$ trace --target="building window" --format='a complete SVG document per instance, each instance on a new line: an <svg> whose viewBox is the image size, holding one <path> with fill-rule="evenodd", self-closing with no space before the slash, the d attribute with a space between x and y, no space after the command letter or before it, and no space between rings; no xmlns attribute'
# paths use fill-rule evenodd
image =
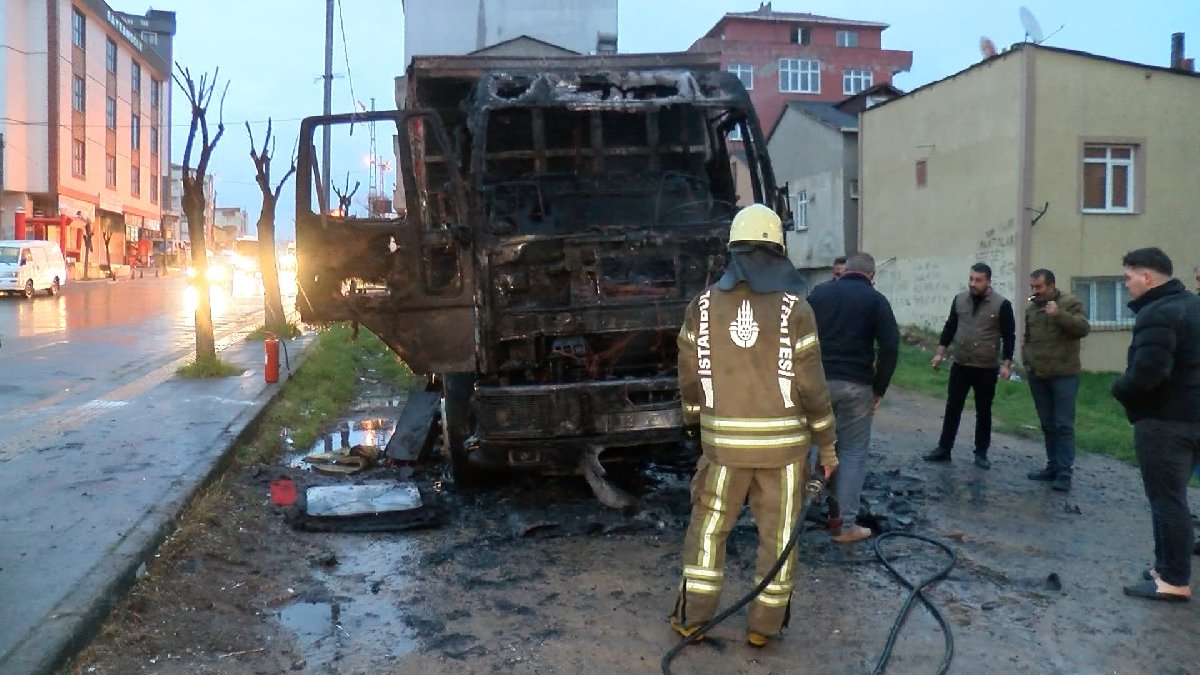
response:
<svg viewBox="0 0 1200 675"><path fill-rule="evenodd" d="M153 203L157 203L159 194L158 181L158 176L152 173L149 186L150 188L150 201Z"/></svg>
<svg viewBox="0 0 1200 675"><path fill-rule="evenodd" d="M136 151L140 149L140 116L136 115L132 115L130 120L131 124L131 150Z"/></svg>
<svg viewBox="0 0 1200 675"><path fill-rule="evenodd" d="M916 185L917 188L922 188L926 186L927 182L927 160L922 159L916 161L915 169Z"/></svg>
<svg viewBox="0 0 1200 675"><path fill-rule="evenodd" d="M799 190L793 197L793 212L794 226L796 231L806 231L809 226L807 209L809 202L806 190Z"/></svg>
<svg viewBox="0 0 1200 675"><path fill-rule="evenodd" d="M858 35L857 31L842 30L836 32L836 43L838 47L858 47Z"/></svg>
<svg viewBox="0 0 1200 675"><path fill-rule="evenodd" d="M131 89L132 93L137 94L141 92L141 67L139 63L134 60L131 64Z"/></svg>
<svg viewBox="0 0 1200 675"><path fill-rule="evenodd" d="M86 173L86 142L82 139L73 139L71 147L72 149L72 172L75 177L85 177Z"/></svg>
<svg viewBox="0 0 1200 675"><path fill-rule="evenodd" d="M106 44L106 68L110 73L117 74L117 44L111 39L107 39Z"/></svg>
<svg viewBox="0 0 1200 675"><path fill-rule="evenodd" d="M729 128L726 136L727 140L732 141L741 142L743 139L741 124L736 124Z"/></svg>
<svg viewBox="0 0 1200 675"><path fill-rule="evenodd" d="M790 93L820 93L820 83L819 78L820 62L816 60L786 59L780 59L779 66L779 91Z"/></svg>
<svg viewBox="0 0 1200 675"><path fill-rule="evenodd" d="M866 70L843 70L843 95L854 95L872 86L873 80L873 75L872 71Z"/></svg>
<svg viewBox="0 0 1200 675"><path fill-rule="evenodd" d="M86 21L82 12L78 8L73 8L72 17L72 42L74 46L84 50L86 46Z"/></svg>
<svg viewBox="0 0 1200 675"><path fill-rule="evenodd" d="M115 188L117 180L117 169L116 156L112 154L108 154L106 157L106 186L110 188Z"/></svg>
<svg viewBox="0 0 1200 675"><path fill-rule="evenodd" d="M111 130L116 130L116 100L112 97L106 97L106 127Z"/></svg>
<svg viewBox="0 0 1200 675"><path fill-rule="evenodd" d="M72 110L79 112L85 112L86 108L86 84L84 79L79 76L73 76L72 81Z"/></svg>
<svg viewBox="0 0 1200 675"><path fill-rule="evenodd" d="M150 102L152 107L155 108L159 107L161 91L161 82L152 78L150 89Z"/></svg>
<svg viewBox="0 0 1200 675"><path fill-rule="evenodd" d="M753 89L753 65L745 63L733 63L728 66L728 71L738 77L745 89L749 91Z"/></svg>
<svg viewBox="0 0 1200 675"><path fill-rule="evenodd" d="M808 27L793 26L791 30L791 43L802 45L807 45L811 44L811 31Z"/></svg>
<svg viewBox="0 0 1200 675"><path fill-rule="evenodd" d="M140 166L132 166L130 173L130 192L133 197L141 197L140 176Z"/></svg>
<svg viewBox="0 0 1200 675"><path fill-rule="evenodd" d="M152 126L150 130L150 151L152 155L157 155L159 151L159 131L157 127Z"/></svg>
<svg viewBox="0 0 1200 675"><path fill-rule="evenodd" d="M1122 277L1093 277L1072 279L1072 293L1083 302L1086 317L1091 325L1096 328L1115 328L1132 327L1134 323L1134 313L1126 306L1130 299Z"/></svg>
<svg viewBox="0 0 1200 675"><path fill-rule="evenodd" d="M143 42L150 45L158 45L158 34L154 32L150 31L142 31L140 36Z"/></svg>
<svg viewBox="0 0 1200 675"><path fill-rule="evenodd" d="M1134 209L1134 187L1136 147L1131 145L1116 145L1086 144L1084 148L1083 171L1082 208L1084 212L1119 213L1132 213Z"/></svg>

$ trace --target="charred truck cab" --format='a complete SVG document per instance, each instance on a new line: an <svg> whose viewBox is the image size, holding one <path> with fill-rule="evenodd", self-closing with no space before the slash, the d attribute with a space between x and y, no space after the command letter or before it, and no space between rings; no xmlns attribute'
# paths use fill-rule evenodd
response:
<svg viewBox="0 0 1200 675"><path fill-rule="evenodd" d="M777 189L750 99L736 76L720 70L714 57L690 54L642 54L564 58L417 57L402 80L403 110L306 119L302 124L297 185L297 228L300 312L305 321L354 320L378 334L414 371L433 374L443 389L442 439L458 479L470 482L505 467L574 472L589 453L605 452L605 459L640 458L657 449L677 447L683 435L676 371L676 338L687 302L723 272L728 227L740 201L767 203L786 217L786 193ZM404 202L385 215L372 208L362 217L334 208L317 187L323 170L315 160L314 134L331 125L381 124L393 138ZM736 129L750 177L749 194L738 194L727 137Z"/></svg>

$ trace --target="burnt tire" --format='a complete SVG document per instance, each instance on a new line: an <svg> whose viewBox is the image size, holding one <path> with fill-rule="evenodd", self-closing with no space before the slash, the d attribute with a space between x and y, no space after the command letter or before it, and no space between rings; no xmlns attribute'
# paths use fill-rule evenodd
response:
<svg viewBox="0 0 1200 675"><path fill-rule="evenodd" d="M449 464L454 482L462 488L477 488L486 486L489 482L489 477L486 471L470 462L469 452L465 446L467 439L472 435L474 428L474 420L471 408L471 397L474 389L475 377L473 373L451 373L442 375L441 426L442 446L443 452Z"/></svg>

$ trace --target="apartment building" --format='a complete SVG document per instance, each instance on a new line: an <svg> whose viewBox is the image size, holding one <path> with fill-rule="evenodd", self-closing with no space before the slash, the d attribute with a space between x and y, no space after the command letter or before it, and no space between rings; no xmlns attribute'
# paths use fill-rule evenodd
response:
<svg viewBox="0 0 1200 675"><path fill-rule="evenodd" d="M0 238L37 238L58 241L69 259L82 260L85 224L91 223L95 236L93 254L103 248L102 237L107 232L113 264L128 264L136 253L138 240L162 241L163 202L169 203L168 182L171 97L170 46L175 30L174 13L151 10L143 17L118 12L101 0L5 0L0 26L0 38L8 49L0 50L0 132L3 136L0 161Z"/></svg>

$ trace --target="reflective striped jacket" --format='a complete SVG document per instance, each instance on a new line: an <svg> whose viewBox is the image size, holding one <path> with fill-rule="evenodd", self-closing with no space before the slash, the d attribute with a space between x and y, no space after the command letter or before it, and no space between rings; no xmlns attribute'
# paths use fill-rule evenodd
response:
<svg viewBox="0 0 1200 675"><path fill-rule="evenodd" d="M678 339L678 369L685 424L700 424L700 440L704 452L711 460L730 467L779 468L805 457L812 444L818 444L820 465L836 465L834 422L813 312L803 297L787 293L756 294L743 282L728 293L711 286L689 303Z"/></svg>

